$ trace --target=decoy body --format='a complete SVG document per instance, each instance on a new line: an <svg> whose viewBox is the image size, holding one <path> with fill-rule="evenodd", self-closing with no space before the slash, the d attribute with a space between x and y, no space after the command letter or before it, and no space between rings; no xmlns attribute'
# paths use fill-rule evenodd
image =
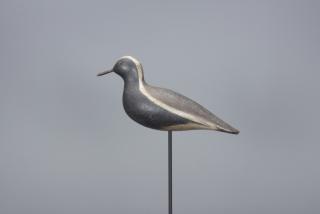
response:
<svg viewBox="0 0 320 214"><path fill-rule="evenodd" d="M124 81L123 104L125 110L128 116L141 125L154 129L168 131L177 131L198 129L215 130L234 134L238 134L240 132L197 103L190 99L182 95L171 90L152 86L145 82L143 70L141 63L136 59L130 56L124 56L118 60L112 69L98 74L100 76L113 72L114 72L121 76Z"/></svg>

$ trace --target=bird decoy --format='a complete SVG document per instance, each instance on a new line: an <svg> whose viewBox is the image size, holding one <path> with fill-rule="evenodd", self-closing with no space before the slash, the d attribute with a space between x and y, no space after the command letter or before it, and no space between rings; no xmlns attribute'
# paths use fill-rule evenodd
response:
<svg viewBox="0 0 320 214"><path fill-rule="evenodd" d="M144 79L143 67L138 60L131 56L124 56L117 61L111 70L104 71L97 75L100 76L113 72L121 76L124 81L123 102L124 109L128 116L138 123L146 127L164 131L168 131L168 213L172 214L172 131L177 131L201 129L219 131L238 135L239 131L219 118L196 102L178 93L168 89L152 86L146 83Z"/></svg>
<svg viewBox="0 0 320 214"><path fill-rule="evenodd" d="M130 56L124 56L117 61L112 69L98 74L100 76L113 72L121 76L124 81L123 102L124 109L128 116L141 125L158 130L171 131L177 131L198 129L215 130L235 134L239 134L238 130L234 128L194 101L178 93L168 89L152 86L146 83L144 79L143 67L138 60Z"/></svg>

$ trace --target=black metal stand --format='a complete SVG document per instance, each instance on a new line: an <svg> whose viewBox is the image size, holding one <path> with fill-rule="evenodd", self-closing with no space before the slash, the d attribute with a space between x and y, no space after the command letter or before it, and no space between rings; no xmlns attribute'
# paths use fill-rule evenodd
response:
<svg viewBox="0 0 320 214"><path fill-rule="evenodd" d="M172 131L168 131L168 213L171 214L172 214Z"/></svg>

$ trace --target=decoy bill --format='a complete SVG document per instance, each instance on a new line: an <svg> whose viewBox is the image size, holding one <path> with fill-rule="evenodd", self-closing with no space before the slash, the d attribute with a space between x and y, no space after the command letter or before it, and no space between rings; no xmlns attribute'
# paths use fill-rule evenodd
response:
<svg viewBox="0 0 320 214"><path fill-rule="evenodd" d="M138 60L131 56L124 56L116 62L112 69L98 74L100 76L113 72L121 76L124 81L123 104L125 111L129 117L138 123L146 127L159 130L168 131L177 131L201 129L219 131L238 135L239 131L219 118L202 106L194 101L178 93L168 89L152 86L146 83L144 79L144 74L142 65Z"/></svg>

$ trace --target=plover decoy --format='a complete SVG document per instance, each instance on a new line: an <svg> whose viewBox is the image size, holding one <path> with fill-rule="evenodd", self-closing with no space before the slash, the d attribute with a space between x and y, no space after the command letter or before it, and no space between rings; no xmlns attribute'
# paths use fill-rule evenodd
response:
<svg viewBox="0 0 320 214"><path fill-rule="evenodd" d="M152 86L146 83L144 79L144 74L142 65L138 60L131 56L124 56L116 62L112 69L98 74L100 76L113 72L121 76L124 81L123 104L125 111L129 117L141 125L154 129L166 131L178 131L200 129L220 131L238 135L239 131L219 118L202 106L194 101L178 93L168 89Z"/></svg>

